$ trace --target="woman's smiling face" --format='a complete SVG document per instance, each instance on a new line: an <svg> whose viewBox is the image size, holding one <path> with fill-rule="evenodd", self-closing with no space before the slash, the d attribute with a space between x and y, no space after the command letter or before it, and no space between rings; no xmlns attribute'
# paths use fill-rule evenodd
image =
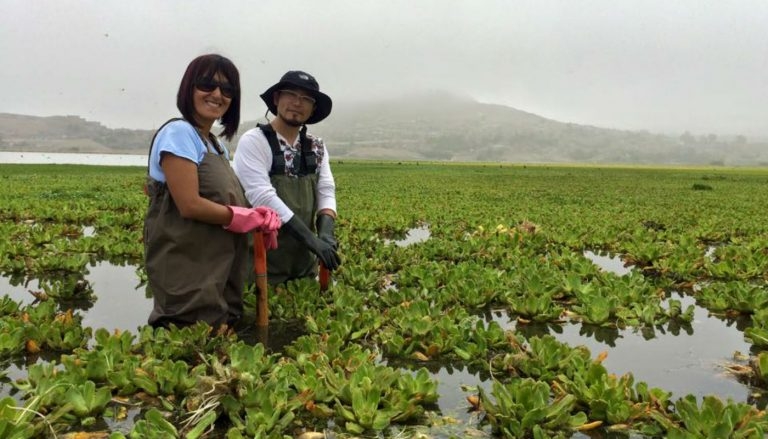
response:
<svg viewBox="0 0 768 439"><path fill-rule="evenodd" d="M193 95L193 100L197 122L203 126L212 126L214 122L222 117L228 110L233 98L225 96L222 92L221 86L217 86L209 91L202 90L196 86ZM228 85L229 83L226 77L218 71L212 78L212 84L217 84Z"/></svg>

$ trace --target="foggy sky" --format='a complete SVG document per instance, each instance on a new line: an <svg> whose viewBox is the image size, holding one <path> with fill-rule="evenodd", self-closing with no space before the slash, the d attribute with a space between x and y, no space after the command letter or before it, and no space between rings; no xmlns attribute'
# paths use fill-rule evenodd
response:
<svg viewBox="0 0 768 439"><path fill-rule="evenodd" d="M602 0L598 1L566 0L269 0L247 1L150 0L0 0L0 82L3 86L0 112L47 116L73 114L114 127L153 129L176 115L175 94L186 65L197 55L216 51L232 59L240 70L243 89L242 121L260 118L266 109L258 96L290 68L312 72L337 106L349 101L401 96L404 106L417 90L445 90L512 107L561 121L605 127L673 133L768 135L768 0Z"/></svg>

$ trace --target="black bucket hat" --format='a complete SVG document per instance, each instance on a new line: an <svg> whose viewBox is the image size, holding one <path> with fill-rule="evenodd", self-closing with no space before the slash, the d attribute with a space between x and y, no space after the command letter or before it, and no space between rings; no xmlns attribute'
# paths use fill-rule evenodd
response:
<svg viewBox="0 0 768 439"><path fill-rule="evenodd" d="M332 101L330 97L324 93L320 92L318 83L312 75L302 71L289 71L283 75L279 82L269 88L263 93L260 96L267 106L270 112L276 115L277 110L273 98L274 92L284 88L299 88L308 92L316 101L314 111L304 124L313 124L321 121L327 117L330 113L332 108Z"/></svg>

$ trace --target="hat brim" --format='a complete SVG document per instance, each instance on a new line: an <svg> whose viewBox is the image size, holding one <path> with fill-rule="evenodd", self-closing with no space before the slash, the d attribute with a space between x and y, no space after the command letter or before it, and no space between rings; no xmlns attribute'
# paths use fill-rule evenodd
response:
<svg viewBox="0 0 768 439"><path fill-rule="evenodd" d="M288 81L281 81L269 88L263 93L260 96L272 114L277 115L277 109L273 98L274 92L289 87L302 89L312 96L316 100L314 110L311 116L303 123L308 124L312 124L320 122L330 114L332 109L332 99L327 95L319 91L308 89L301 85Z"/></svg>

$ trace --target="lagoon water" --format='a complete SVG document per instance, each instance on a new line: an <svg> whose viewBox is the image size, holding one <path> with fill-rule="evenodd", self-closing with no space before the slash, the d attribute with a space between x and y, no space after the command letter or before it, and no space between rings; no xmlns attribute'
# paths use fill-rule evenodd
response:
<svg viewBox="0 0 768 439"><path fill-rule="evenodd" d="M143 154L102 154L80 153L60 153L38 152L22 152L0 151L0 163L7 164L69 164L92 165L115 166L137 166L146 167L147 163L147 155Z"/></svg>
<svg viewBox="0 0 768 439"><path fill-rule="evenodd" d="M673 392L675 398L691 393L699 398L711 394L738 402L752 402L763 408L766 402L747 385L726 373L723 366L732 360L735 352L748 353L750 348L743 337L743 332L730 323L711 316L705 309L696 307L695 318L689 330L677 331L657 327L652 336L634 330L622 330L606 337L575 324L560 326L558 330L547 328L542 330L571 345L585 345L594 356L603 351L609 353L604 364L610 372L620 374L632 372L638 381ZM93 286L97 299L92 308L80 311L84 318L83 326L134 331L145 323L153 302L146 297L134 265L118 266L105 262L99 262L89 267L86 278ZM461 390L463 385L488 387L488 382L470 371L444 368L431 374L439 381L440 400L438 404L443 415L458 419L465 429L477 421L467 409L466 392ZM116 166L146 166L146 155L0 152L0 163L33 164L74 164ZM28 292L39 288L35 279L19 286L0 276L0 296L7 295L14 300L27 303L34 299ZM633 267L625 267L620 259L587 251L584 256L603 269L621 276L630 272ZM412 229L402 241L389 241L397 245L413 245L429 239L429 227ZM525 332L533 329L520 327L514 319L501 310L486 318L495 321L505 328ZM24 376L24 367L20 365L5 370L11 379ZM675 297L683 302L684 307L696 303L689 297ZM7 395L10 390L0 381L0 397ZM477 432L476 437L488 437L484 433ZM588 436L577 434L572 437L584 438ZM93 234L92 228L83 233Z"/></svg>

